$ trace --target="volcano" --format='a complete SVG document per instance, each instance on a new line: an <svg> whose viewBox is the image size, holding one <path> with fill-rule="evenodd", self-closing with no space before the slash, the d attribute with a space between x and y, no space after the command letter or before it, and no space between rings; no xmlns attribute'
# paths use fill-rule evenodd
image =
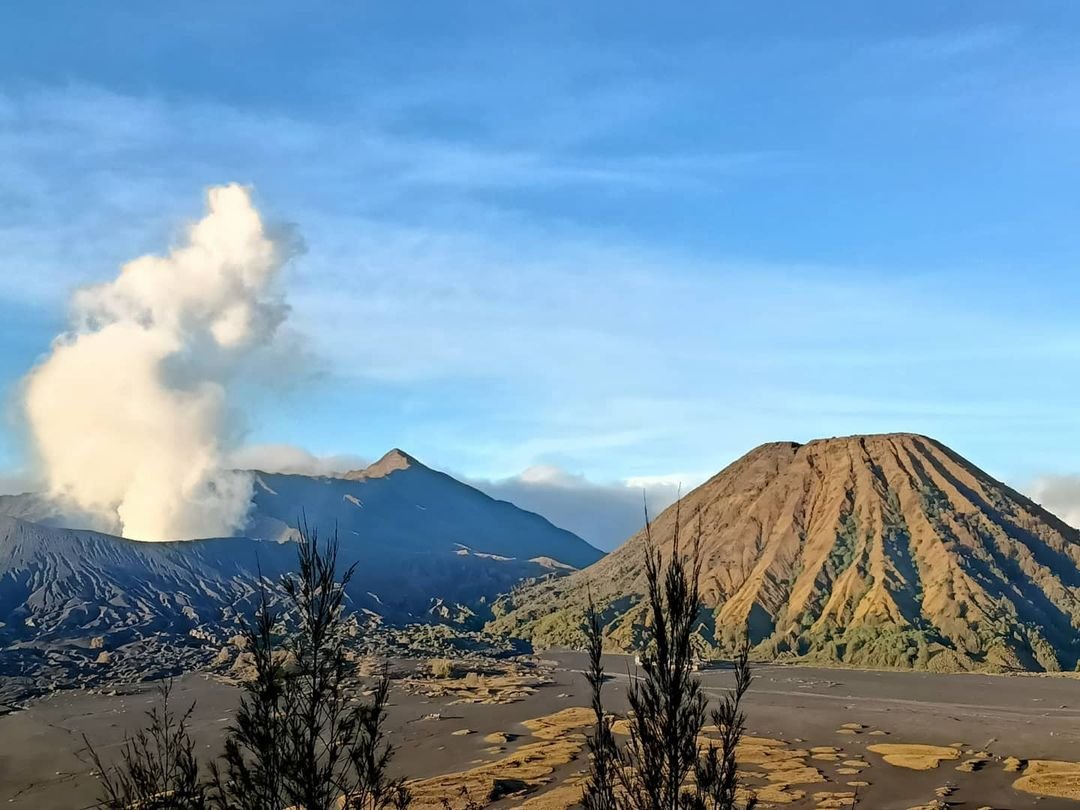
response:
<svg viewBox="0 0 1080 810"><path fill-rule="evenodd" d="M665 555L672 552L677 516L682 517L684 545L698 531L702 578L701 641L718 650L730 649L747 632L758 657L857 666L951 671L1058 670L1075 668L1080 654L1080 533L1026 497L998 481L935 440L914 434L887 434L765 444L749 452L656 517L651 538ZM644 554L649 540L643 530L597 563L566 578L535 582L498 601L490 628L527 637L542 647L578 643L582 612L590 591L602 612L606 636L612 648L635 649L643 642Z"/></svg>
<svg viewBox="0 0 1080 810"><path fill-rule="evenodd" d="M564 573L597 561L602 552L540 516L491 497L394 449L373 465L338 478L252 472L255 489L250 519L243 536L171 542L141 542L65 525L55 503L40 495L0 496L0 651L0 703L5 675L36 681L52 661L73 662L64 672L94 669L98 654L117 665L149 659L145 644L156 643L154 658L189 661L189 647L215 653L255 611L260 595L259 582L277 582L282 574L295 569L297 524L302 521L325 535L337 532L342 565L358 564L347 592L350 611L390 624L443 623L473 630L486 620L490 600L522 581L551 572ZM132 674L141 677L151 670L143 667Z"/></svg>

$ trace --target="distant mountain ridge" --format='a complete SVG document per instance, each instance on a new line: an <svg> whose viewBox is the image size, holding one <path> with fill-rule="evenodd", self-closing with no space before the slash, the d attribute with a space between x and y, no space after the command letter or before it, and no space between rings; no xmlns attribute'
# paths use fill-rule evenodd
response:
<svg viewBox="0 0 1080 810"><path fill-rule="evenodd" d="M271 582L295 565L295 522L302 517L324 537L336 529L339 535L341 564L359 563L348 593L352 608L391 623L434 621L479 626L491 599L527 578L570 571L598 560L602 553L571 533L556 527L540 516L492 498L395 450L361 473L342 478L256 473L254 503L245 536L149 544L97 532L46 525L57 520L55 506L39 495L8 496L0 500L0 648L46 650L40 645L96 643L105 652L134 639L157 635L178 641L211 637L217 644L235 630L240 616L252 613L260 573Z"/></svg>
<svg viewBox="0 0 1080 810"><path fill-rule="evenodd" d="M273 579L292 563L289 547L242 538L186 542L144 543L90 531L52 528L0 515L0 639L19 640L31 637L47 640L81 636L112 635L118 641L127 640L133 632L186 632L202 623L210 612L231 619L256 592L258 572Z"/></svg>
<svg viewBox="0 0 1080 810"><path fill-rule="evenodd" d="M324 529L336 524L340 533L382 545L387 552L445 551L492 555L523 560L547 556L578 569L598 560L602 553L569 531L553 526L546 518L490 496L439 471L431 469L396 448L365 469L346 473L342 478L256 473L253 507L246 534L271 540L289 536L303 509L311 522Z"/></svg>
<svg viewBox="0 0 1080 810"><path fill-rule="evenodd" d="M951 670L996 669L1075 669L1080 652L1080 532L932 439L914 434L888 434L820 440L804 444L783 442L760 445L683 498L679 505L687 538L701 515L704 610L699 634L705 643L728 649L746 627L759 655L852 665ZM590 590L603 609L606 635L613 646L633 648L641 643L644 536L641 532L599 562L564 579L521 587L498 603L491 629L523 636L542 646L576 643L586 595ZM677 509L673 505L655 520L652 535L663 551L670 553Z"/></svg>
<svg viewBox="0 0 1080 810"><path fill-rule="evenodd" d="M324 532L337 527L342 535L364 536L382 543L388 553L408 550L473 552L526 560L546 556L578 569L598 560L603 553L570 531L555 526L544 517L488 495L470 485L427 466L396 447L368 467L334 476L249 471L254 477L253 501L246 526L236 536L278 540L293 538L297 523L306 513L309 525ZM48 498L35 492L18 495L0 495L0 514L55 528L79 528Z"/></svg>

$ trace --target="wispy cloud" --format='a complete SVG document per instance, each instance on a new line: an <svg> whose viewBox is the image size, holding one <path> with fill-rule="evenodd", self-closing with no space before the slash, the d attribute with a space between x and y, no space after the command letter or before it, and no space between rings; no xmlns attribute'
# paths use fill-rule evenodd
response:
<svg viewBox="0 0 1080 810"><path fill-rule="evenodd" d="M1024 31L1017 25L994 25L986 24L916 35L901 36L874 43L867 47L867 52L894 57L921 59L946 59L975 56L995 51L1015 43Z"/></svg>
<svg viewBox="0 0 1080 810"><path fill-rule="evenodd" d="M573 141L559 144L460 140L394 132L391 124L359 108L331 121L312 121L259 110L246 110L206 101L168 101L156 96L132 97L92 86L72 85L0 93L0 218L0 236L6 249L0 268L0 296L22 300L62 297L69 286L116 264L117 257L154 241L146 226L162 231L176 228L176 214L197 189L228 178L250 183L272 195L268 201L291 216L331 214L348 226L394 222L477 231L501 215L502 202L484 197L491 192L581 188L651 191L712 183L720 178L765 170L785 156L762 152L627 153L619 157L592 151ZM604 105L597 103L588 122L593 129L604 119Z"/></svg>

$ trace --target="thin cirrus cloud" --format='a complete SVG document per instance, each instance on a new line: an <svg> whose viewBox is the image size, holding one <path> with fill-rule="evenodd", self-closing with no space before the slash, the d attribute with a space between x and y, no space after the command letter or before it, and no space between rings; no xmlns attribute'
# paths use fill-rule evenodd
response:
<svg viewBox="0 0 1080 810"><path fill-rule="evenodd" d="M14 301L64 297L71 285L85 282L87 268L97 273L151 244L161 231L176 229L177 215L200 188L235 178L273 194L268 200L286 215L324 222L328 230L345 224L345 233L371 231L376 244L384 236L375 229L417 237L410 221L421 220L425 231L446 232L446 205L452 206L454 234L482 233L490 226L507 226L500 209L472 193L583 186L607 189L623 186L656 190L708 182L710 177L766 171L776 156L761 151L675 154L633 154L621 157L577 153L574 149L461 141L390 133L378 119L358 110L341 119L314 122L285 114L243 109L207 100L175 101L127 95L96 86L74 85L0 93L0 200L11 214L0 226L9 266L41 271L21 274L16 284L11 273L0 274L0 294ZM605 106L598 102L589 118L603 120ZM426 188L430 200L416 196Z"/></svg>
<svg viewBox="0 0 1080 810"><path fill-rule="evenodd" d="M885 57L906 57L912 59L953 59L974 57L999 50L1015 43L1023 33L1019 26L1003 25L977 25L972 27L961 28L929 34L896 37L872 44L865 51L870 54Z"/></svg>

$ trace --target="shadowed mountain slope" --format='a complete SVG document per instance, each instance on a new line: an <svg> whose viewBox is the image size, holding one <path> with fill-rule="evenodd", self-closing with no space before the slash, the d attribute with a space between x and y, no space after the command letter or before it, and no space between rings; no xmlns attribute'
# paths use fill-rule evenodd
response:
<svg viewBox="0 0 1080 810"><path fill-rule="evenodd" d="M374 553L441 552L468 551L472 553L525 560L547 556L578 569L599 560L602 553L571 532L555 527L545 518L489 496L441 472L430 469L396 448L366 469L348 473L342 478L257 473L252 518L247 532L255 536L276 538L288 535L303 510L312 524L324 528L337 525L343 537L352 536Z"/></svg>
<svg viewBox="0 0 1080 810"><path fill-rule="evenodd" d="M117 642L137 633L172 632L186 633L211 617L231 619L254 596L259 568L267 577L279 576L296 555L282 545L245 539L206 540L195 542L143 543L94 532L46 527L9 517L0 517L0 637L10 640L34 637L44 640L81 636L112 635Z"/></svg>
<svg viewBox="0 0 1080 810"><path fill-rule="evenodd" d="M679 505L687 539L700 517L703 611L700 633L705 643L729 649L745 627L761 655L857 665L954 670L985 669L1072 669L1077 665L1080 618L1080 532L926 436L891 434L763 445L747 454L683 498ZM630 649L641 643L644 535L643 531L593 566L563 579L524 586L498 603L492 629L519 634L541 645L561 645L577 640L581 612L590 589L602 608L611 645ZM677 509L672 506L654 521L653 536L663 552L670 553Z"/></svg>
<svg viewBox="0 0 1080 810"><path fill-rule="evenodd" d="M556 527L540 516L496 500L395 450L371 467L339 479L257 473L253 510L245 537L162 543L143 543L106 534L58 527L54 507L36 495L9 497L0 502L0 509L42 522L0 517L0 641L112 635L118 640L129 635L161 632L185 634L202 626L231 625L238 611L249 613L259 571L273 581L295 564L294 525L301 515L324 536L338 527L342 564L359 563L349 593L352 605L396 623L429 619L475 624L490 599L525 579L594 563L602 554L573 534Z"/></svg>

